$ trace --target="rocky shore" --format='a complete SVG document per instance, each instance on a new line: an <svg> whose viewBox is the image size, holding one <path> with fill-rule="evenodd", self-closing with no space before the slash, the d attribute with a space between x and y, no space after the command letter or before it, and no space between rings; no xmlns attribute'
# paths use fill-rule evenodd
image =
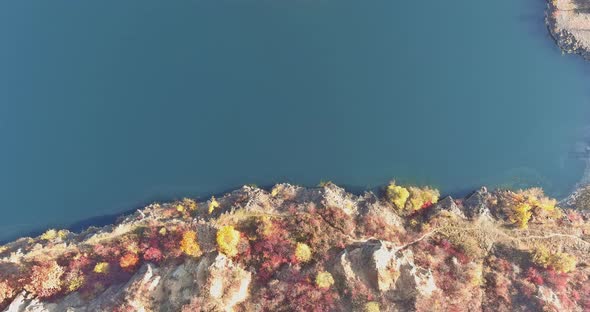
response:
<svg viewBox="0 0 590 312"><path fill-rule="evenodd" d="M549 0L546 16L546 21L549 30L552 36L560 48L567 53L573 53L581 55L586 59L590 59L590 1L580 0Z"/></svg>
<svg viewBox="0 0 590 312"><path fill-rule="evenodd" d="M246 186L221 197L200 201L185 199L170 203L154 204L123 218L116 224L100 228L91 228L79 234L51 229L37 238L23 238L0 247L0 310L8 311L371 311L586 311L590 309L590 217L586 210L561 209L538 189L517 191L480 189L464 199L440 198L437 191L429 188L390 184L381 194L367 193L354 195L331 183L317 188L280 184L269 190Z"/></svg>

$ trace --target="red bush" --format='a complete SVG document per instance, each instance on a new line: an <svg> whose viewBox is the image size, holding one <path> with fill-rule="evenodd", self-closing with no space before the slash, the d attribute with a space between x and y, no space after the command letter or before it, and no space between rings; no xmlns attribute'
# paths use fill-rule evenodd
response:
<svg viewBox="0 0 590 312"><path fill-rule="evenodd" d="M144 252L143 256L144 260L149 261L155 262L157 263L161 261L163 256L161 250L155 247L150 247Z"/></svg>
<svg viewBox="0 0 590 312"><path fill-rule="evenodd" d="M528 269L526 273L526 279L530 282L534 284L539 286L544 284L544 281L543 277L540 272L536 269L532 267Z"/></svg>

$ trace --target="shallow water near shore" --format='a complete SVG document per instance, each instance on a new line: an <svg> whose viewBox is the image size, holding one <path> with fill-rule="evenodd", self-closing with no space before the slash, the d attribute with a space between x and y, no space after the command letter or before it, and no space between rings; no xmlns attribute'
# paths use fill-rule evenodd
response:
<svg viewBox="0 0 590 312"><path fill-rule="evenodd" d="M496 1L414 2L329 0L325 1L246 1L212 0L167 2L148 0L82 2L13 0L0 2L0 188L0 241L47 227L64 227L98 216L117 214L156 200L168 200L185 196L210 196L251 182L262 186L284 181L314 186L322 179L366 190L383 184L394 178L403 183L432 184L448 194L463 194L481 185L514 187L541 186L556 198L565 195L582 176L583 164L570 154L590 120L590 65L573 56L562 56L549 37L543 23L543 1Z"/></svg>

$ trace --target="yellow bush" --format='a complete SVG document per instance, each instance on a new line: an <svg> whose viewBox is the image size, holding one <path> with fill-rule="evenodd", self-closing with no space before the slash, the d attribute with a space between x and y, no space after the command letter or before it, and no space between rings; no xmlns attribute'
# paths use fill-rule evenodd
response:
<svg viewBox="0 0 590 312"><path fill-rule="evenodd" d="M191 211L195 211L197 208L197 203L195 200L187 198L184 198L182 202L183 202L183 206L187 208Z"/></svg>
<svg viewBox="0 0 590 312"><path fill-rule="evenodd" d="M274 186L276 187L273 187L271 191L271 195L272 197L276 197L278 194L280 190L278 186Z"/></svg>
<svg viewBox="0 0 590 312"><path fill-rule="evenodd" d="M576 268L577 260L575 256L565 253L558 253L553 256L553 267L556 271L566 273L573 271Z"/></svg>
<svg viewBox="0 0 590 312"><path fill-rule="evenodd" d="M319 273L318 273L316 277L315 282L318 287L323 289L327 289L331 287L334 283L334 280L332 276L329 272L323 271Z"/></svg>
<svg viewBox="0 0 590 312"><path fill-rule="evenodd" d="M105 262L100 262L96 264L93 270L95 273L102 274L107 274L109 271L110 267L109 263Z"/></svg>
<svg viewBox="0 0 590 312"><path fill-rule="evenodd" d="M566 273L573 271L575 269L577 260L576 260L575 256L565 253L557 252L559 253L550 253L545 247L539 247L533 251L532 259L535 264L544 268L552 268L559 272Z"/></svg>
<svg viewBox="0 0 590 312"><path fill-rule="evenodd" d="M389 201L390 201L394 204L397 209L402 210L403 210L405 206L410 194L408 190L406 188L396 185L395 182L391 182L388 186L386 191L386 195Z"/></svg>
<svg viewBox="0 0 590 312"><path fill-rule="evenodd" d="M528 227L528 222L532 216L532 211L531 213L532 207L527 203L518 203L512 210L509 214L509 220L520 228L523 229Z"/></svg>
<svg viewBox="0 0 590 312"><path fill-rule="evenodd" d="M164 227L162 227L158 232L160 235L165 236L167 233L167 229Z"/></svg>
<svg viewBox="0 0 590 312"><path fill-rule="evenodd" d="M420 188L411 186L406 188L395 184L395 182L391 182L386 189L386 196L389 201L392 202L399 212L406 215L426 207L431 204L437 203L440 195L438 190L427 187Z"/></svg>
<svg viewBox="0 0 590 312"><path fill-rule="evenodd" d="M380 312L380 308L379 303L374 301L369 301L371 302L367 302L364 307L364 312Z"/></svg>
<svg viewBox="0 0 590 312"><path fill-rule="evenodd" d="M433 204L437 203L439 198L440 194L438 190L427 187L423 188L413 187L409 187L410 199L411 208L415 211L422 209L426 204Z"/></svg>
<svg viewBox="0 0 590 312"><path fill-rule="evenodd" d="M216 201L215 197L212 197L208 206L208 213L211 214L214 210L220 206L220 204Z"/></svg>
<svg viewBox="0 0 590 312"><path fill-rule="evenodd" d="M81 273L77 272L69 274L68 273L67 279L66 277L67 283L67 289L69 292L73 292L77 290L83 286L85 282L85 278Z"/></svg>
<svg viewBox="0 0 590 312"><path fill-rule="evenodd" d="M238 252L237 247L239 243L240 237L240 231L235 230L233 226L224 226L219 229L217 233L216 240L218 246L218 250L228 256L232 257L236 256Z"/></svg>
<svg viewBox="0 0 590 312"><path fill-rule="evenodd" d="M48 241L53 240L57 237L58 232L54 229L50 229L48 230L40 236L40 239Z"/></svg>
<svg viewBox="0 0 590 312"><path fill-rule="evenodd" d="M181 251L185 253L187 255L194 257L198 257L200 254L200 247L197 241L197 233L194 231L189 231L184 231L180 245L180 247Z"/></svg>
<svg viewBox="0 0 590 312"><path fill-rule="evenodd" d="M312 253L310 248L307 244L303 243L297 243L297 244L295 252L295 257L298 261L303 263L307 262L311 259Z"/></svg>

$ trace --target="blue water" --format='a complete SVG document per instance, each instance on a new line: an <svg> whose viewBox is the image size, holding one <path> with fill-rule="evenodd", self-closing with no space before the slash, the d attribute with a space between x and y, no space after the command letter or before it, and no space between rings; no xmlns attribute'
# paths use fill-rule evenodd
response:
<svg viewBox="0 0 590 312"><path fill-rule="evenodd" d="M544 3L540 0L455 1L249 0L114 0L86 1L4 0L0 4L0 239L6 239L50 226L63 227L98 216L121 213L151 201L216 194L247 183L266 185L286 181L312 186L325 179L359 190L379 186L394 178L401 182L433 184L445 193L460 194L481 185L518 187L541 185L553 196L562 196L580 179L583 167L568 154L590 120L589 65L574 56L562 56L549 37L543 22Z"/></svg>

